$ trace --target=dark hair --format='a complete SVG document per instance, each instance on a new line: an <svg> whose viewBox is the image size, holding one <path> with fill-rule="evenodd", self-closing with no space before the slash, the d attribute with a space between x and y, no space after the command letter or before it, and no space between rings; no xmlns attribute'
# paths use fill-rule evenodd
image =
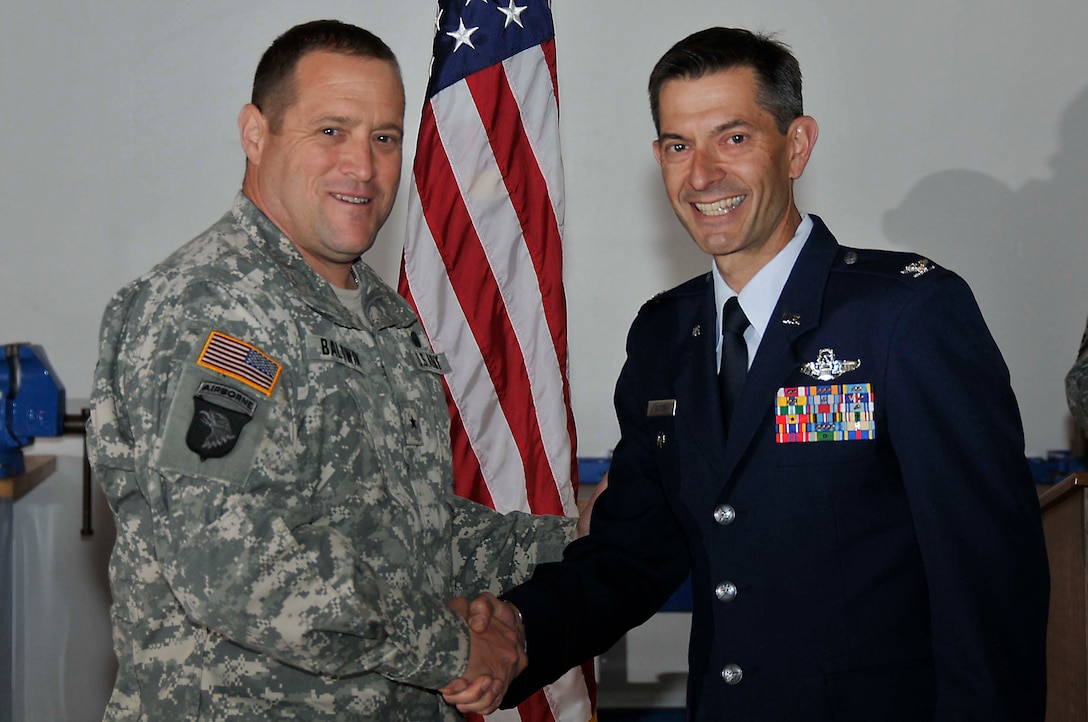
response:
<svg viewBox="0 0 1088 722"><path fill-rule="evenodd" d="M750 68L755 72L758 86L756 99L759 105L774 115L780 133L786 133L792 120L803 115L801 70L798 62L786 45L765 34L758 34L742 29L712 27L692 34L677 43L665 53L652 70L649 81L650 108L655 128L660 134L660 91L665 82L674 79L694 80L715 72L737 68Z"/></svg>
<svg viewBox="0 0 1088 722"><path fill-rule="evenodd" d="M294 26L278 37L264 53L255 72L251 101L268 119L272 132L278 132L285 111L296 99L294 72L300 59L310 52L323 51L358 57L373 58L390 63L400 75L400 68L394 53L380 38L365 29L335 20L317 20Z"/></svg>

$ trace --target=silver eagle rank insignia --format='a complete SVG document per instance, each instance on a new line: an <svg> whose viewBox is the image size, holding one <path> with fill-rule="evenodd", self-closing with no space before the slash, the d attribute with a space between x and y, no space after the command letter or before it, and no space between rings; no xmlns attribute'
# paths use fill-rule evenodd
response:
<svg viewBox="0 0 1088 722"><path fill-rule="evenodd" d="M923 257L909 264L900 271L901 275L911 275L915 278L919 278L935 268L933 262L928 259Z"/></svg>

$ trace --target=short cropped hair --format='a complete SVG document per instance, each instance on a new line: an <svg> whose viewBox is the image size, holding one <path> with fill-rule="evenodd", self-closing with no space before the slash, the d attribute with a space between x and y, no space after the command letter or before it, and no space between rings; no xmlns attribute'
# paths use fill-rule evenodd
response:
<svg viewBox="0 0 1088 722"><path fill-rule="evenodd" d="M301 58L310 52L323 51L357 57L373 58L387 62L395 68L399 77L400 69L395 54L380 38L365 29L335 20L316 20L292 27L277 38L264 53L255 72L251 101L267 118L272 132L278 132L285 112L296 100L295 70Z"/></svg>
<svg viewBox="0 0 1088 722"><path fill-rule="evenodd" d="M660 93L665 82L675 79L695 80L715 72L737 68L750 68L755 72L758 85L756 102L775 117L777 129L783 134L787 132L792 121L803 114L802 79L799 64L788 47L771 36L740 29L713 27L695 33L678 42L663 55L652 70L649 81L650 108L656 131L660 134Z"/></svg>

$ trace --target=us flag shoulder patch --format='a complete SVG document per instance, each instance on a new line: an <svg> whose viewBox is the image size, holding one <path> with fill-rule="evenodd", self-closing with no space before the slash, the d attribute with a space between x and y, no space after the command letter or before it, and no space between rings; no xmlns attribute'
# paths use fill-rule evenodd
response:
<svg viewBox="0 0 1088 722"><path fill-rule="evenodd" d="M251 387L270 397L277 382L283 366L252 345L217 331L212 330L197 361L198 365L226 375Z"/></svg>

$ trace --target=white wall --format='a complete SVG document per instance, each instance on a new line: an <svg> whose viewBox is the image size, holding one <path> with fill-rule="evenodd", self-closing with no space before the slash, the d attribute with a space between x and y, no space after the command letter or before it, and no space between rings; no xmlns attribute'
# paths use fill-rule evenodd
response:
<svg viewBox="0 0 1088 722"><path fill-rule="evenodd" d="M1088 226L1088 43L1088 5L1081 0L1024 3L1011 0L872 2L769 0L727 4L718 0L555 0L564 159L567 173L566 274L570 313L571 372L581 455L603 455L616 441L610 393L622 361L625 329L644 299L706 268L707 263L676 223L664 198L650 148L653 132L646 107L645 80L654 61L675 39L709 24L738 25L779 32L797 53L806 77L806 108L821 124L821 139L798 192L803 209L822 215L844 244L918 250L959 271L971 282L1009 363L1023 410L1030 454L1069 446L1069 422L1062 383L1088 314L1083 233ZM371 28L389 42L402 59L408 95L408 160L412 155L430 52L433 0L272 2L255 0L163 2L6 0L0 18L0 342L27 340L43 344L73 398L88 396L101 309L112 292L211 223L227 208L240 181L242 162L234 125L259 54L275 35L297 21L331 15ZM390 281L396 277L406 207L402 201L368 259Z"/></svg>
<svg viewBox="0 0 1088 722"><path fill-rule="evenodd" d="M103 491L94 487L92 498L92 535L82 536L82 459L69 456L58 458L55 473L14 504L12 536L14 593L13 687L9 702L7 689L0 693L0 720L8 712L14 722L88 722L100 720L109 698L117 666L111 651L107 565L115 534L112 517Z"/></svg>

